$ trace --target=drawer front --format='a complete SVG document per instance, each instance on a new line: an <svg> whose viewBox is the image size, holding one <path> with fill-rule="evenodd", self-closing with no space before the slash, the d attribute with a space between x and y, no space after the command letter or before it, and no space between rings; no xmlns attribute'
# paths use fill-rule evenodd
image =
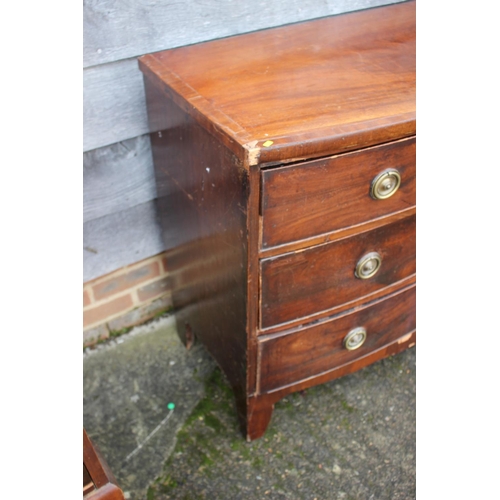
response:
<svg viewBox="0 0 500 500"><path fill-rule="evenodd" d="M415 255L415 236L416 216L411 216L391 224L344 239L261 261L261 328L266 328L291 321L327 310L378 291L414 274L416 270ZM376 274L367 279L361 279L355 276L356 265L367 255L374 252L378 253L381 259L381 264Z"/></svg>
<svg viewBox="0 0 500 500"><path fill-rule="evenodd" d="M412 287L404 291L362 309L290 334L260 342L260 391L264 392L279 388L320 374L342 365L348 363L408 334L415 330L415 312L416 288ZM344 347L344 339L348 333L361 326L366 332L366 339L360 347L354 350L349 350Z"/></svg>
<svg viewBox="0 0 500 500"><path fill-rule="evenodd" d="M396 142L334 157L302 163L297 165L267 170L262 173L262 247L267 248L300 240L346 228L352 225L364 223L413 206L416 202L415 191L415 137ZM401 178L399 187L390 197L383 199L374 199L371 194L371 187L374 180L378 175L389 169L397 169Z"/></svg>

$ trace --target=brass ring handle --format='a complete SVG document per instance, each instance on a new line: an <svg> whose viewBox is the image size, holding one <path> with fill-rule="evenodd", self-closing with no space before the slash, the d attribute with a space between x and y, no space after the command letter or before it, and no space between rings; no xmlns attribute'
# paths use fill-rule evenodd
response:
<svg viewBox="0 0 500 500"><path fill-rule="evenodd" d="M348 350L354 350L362 346L366 339L367 335L366 329L362 327L357 327L352 330L348 333L344 339L343 343L344 347Z"/></svg>
<svg viewBox="0 0 500 500"><path fill-rule="evenodd" d="M397 169L387 169L376 176L372 181L370 194L372 198L381 200L386 199L394 195L399 188L401 183L401 176Z"/></svg>
<svg viewBox="0 0 500 500"><path fill-rule="evenodd" d="M360 279L368 279L374 276L379 270L381 266L382 260L381 256L376 252L370 252L362 257L358 262L356 266L355 272L355 276Z"/></svg>

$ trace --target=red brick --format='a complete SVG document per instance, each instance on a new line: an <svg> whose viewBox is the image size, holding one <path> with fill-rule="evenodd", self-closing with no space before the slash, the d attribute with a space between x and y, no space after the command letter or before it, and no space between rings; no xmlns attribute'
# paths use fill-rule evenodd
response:
<svg viewBox="0 0 500 500"><path fill-rule="evenodd" d="M163 268L163 272L166 273L168 272L167 264L167 260L166 257L164 257L161 259Z"/></svg>
<svg viewBox="0 0 500 500"><path fill-rule="evenodd" d="M103 324L85 331L84 330L83 335L84 347L94 346L99 340L106 340L109 336L109 332L107 326Z"/></svg>
<svg viewBox="0 0 500 500"><path fill-rule="evenodd" d="M169 290L169 281L168 276L138 289L137 292L140 301L145 302L165 293Z"/></svg>
<svg viewBox="0 0 500 500"><path fill-rule="evenodd" d="M83 293L83 307L89 306L91 302L89 294L87 290L84 290Z"/></svg>
<svg viewBox="0 0 500 500"><path fill-rule="evenodd" d="M108 326L111 331L118 331L144 323L154 317L158 313L172 308L171 296L164 296L146 304L139 306L131 311L117 317L108 322Z"/></svg>
<svg viewBox="0 0 500 500"><path fill-rule="evenodd" d="M153 261L146 265L131 270L124 274L101 282L93 286L94 296L95 301L110 297L118 293L128 289L136 285L149 280L160 275L159 261Z"/></svg>
<svg viewBox="0 0 500 500"><path fill-rule="evenodd" d="M133 307L133 303L130 294L128 294L115 299L105 304L100 305L90 309L84 310L83 315L83 325L85 326L100 322L104 322L107 318L120 312L123 312Z"/></svg>

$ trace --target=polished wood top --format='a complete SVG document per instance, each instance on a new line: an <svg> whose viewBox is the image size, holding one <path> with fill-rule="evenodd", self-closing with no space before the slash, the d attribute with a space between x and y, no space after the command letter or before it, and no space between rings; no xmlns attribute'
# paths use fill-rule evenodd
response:
<svg viewBox="0 0 500 500"><path fill-rule="evenodd" d="M140 58L140 68L167 90L177 104L187 111L209 130L223 139L225 144L249 165L295 160L347 151L415 134L415 1L397 4L344 14L150 54Z"/></svg>

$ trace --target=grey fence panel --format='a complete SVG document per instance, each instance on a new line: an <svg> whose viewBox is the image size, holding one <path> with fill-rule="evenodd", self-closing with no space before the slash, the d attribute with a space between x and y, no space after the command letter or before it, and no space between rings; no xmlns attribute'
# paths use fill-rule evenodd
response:
<svg viewBox="0 0 500 500"><path fill-rule="evenodd" d="M84 92L83 99L83 150L87 151L139 136L148 132L148 126L144 87L142 75L138 67L137 59L130 59L84 70L83 83Z"/></svg>
<svg viewBox="0 0 500 500"><path fill-rule="evenodd" d="M83 278L85 282L127 265L131 264L162 252L164 247L160 234L160 229L156 216L154 200L146 203L84 223L83 229L84 255Z"/></svg>
<svg viewBox="0 0 500 500"><path fill-rule="evenodd" d="M153 165L149 135L143 135L138 137L84 153L83 158L83 212L84 222L127 209L154 199L156 194Z"/></svg>

